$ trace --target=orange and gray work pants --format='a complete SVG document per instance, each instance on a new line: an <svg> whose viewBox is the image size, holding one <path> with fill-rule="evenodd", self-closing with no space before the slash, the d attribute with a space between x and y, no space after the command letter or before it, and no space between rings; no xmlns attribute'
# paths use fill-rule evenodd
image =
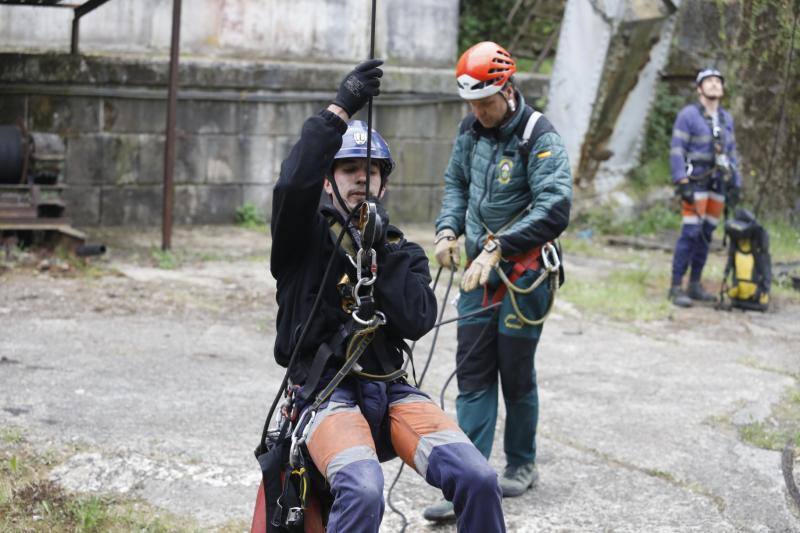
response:
<svg viewBox="0 0 800 533"><path fill-rule="evenodd" d="M725 198L721 193L701 187L696 187L694 193L694 203L682 202L682 214L683 222L680 235L676 243L672 268L672 286L680 286L687 270L691 267L690 282L699 282L709 253L713 233L723 214Z"/></svg>
<svg viewBox="0 0 800 533"><path fill-rule="evenodd" d="M328 402L319 409L312 423L306 445L314 464L327 480L334 498L327 525L327 532L378 532L384 511L384 482L380 462L398 456L421 475L431 485L441 489L445 497L454 504L460 532L505 532L500 493L496 474L486 460L454 422L421 391L403 382L388 383L349 379L336 389Z"/></svg>

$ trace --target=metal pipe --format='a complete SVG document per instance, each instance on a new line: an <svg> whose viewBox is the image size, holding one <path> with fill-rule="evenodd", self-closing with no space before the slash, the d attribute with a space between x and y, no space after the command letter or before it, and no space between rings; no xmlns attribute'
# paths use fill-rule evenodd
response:
<svg viewBox="0 0 800 533"><path fill-rule="evenodd" d="M79 53L79 42L80 22L80 18L109 1L110 0L90 0L80 5L79 5L74 8L74 15L72 23L71 44L71 54L76 55Z"/></svg>
<svg viewBox="0 0 800 533"><path fill-rule="evenodd" d="M73 55L79 55L79 44L80 22L80 17L75 13L73 17L72 23L71 38L70 53Z"/></svg>
<svg viewBox="0 0 800 533"><path fill-rule="evenodd" d="M54 95L72 97L97 97L142 100L166 100L167 93L162 89L115 87L100 87L61 85L19 84L21 85L0 85L0 94L27 95ZM241 91L227 90L214 91L195 89L181 89L177 95L179 101L208 101L262 103L319 103L328 102L332 95L328 92L305 91L257 92L246 93ZM464 101L456 94L430 93L401 93L395 94L382 94L380 99L375 101L376 107L393 106L416 106L443 103L455 103Z"/></svg>
<svg viewBox="0 0 800 533"><path fill-rule="evenodd" d="M166 129L166 143L164 161L164 184L162 230L162 250L171 250L171 242L173 219L174 191L174 169L176 156L175 147L175 137L179 54L181 9L181 0L173 0L172 34L170 56L167 114Z"/></svg>

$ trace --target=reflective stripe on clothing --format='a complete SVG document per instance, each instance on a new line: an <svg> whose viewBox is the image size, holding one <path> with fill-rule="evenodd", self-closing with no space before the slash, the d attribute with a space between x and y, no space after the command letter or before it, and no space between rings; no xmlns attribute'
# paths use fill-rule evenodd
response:
<svg viewBox="0 0 800 533"><path fill-rule="evenodd" d="M714 226L718 224L724 209L724 196L714 192L708 191L701 191L694 194L695 203L691 204L684 201L682 203L682 218L684 224L699 224L704 220Z"/></svg>
<svg viewBox="0 0 800 533"><path fill-rule="evenodd" d="M676 129L673 130L673 137L686 141L688 141L690 137L689 133L676 128Z"/></svg>

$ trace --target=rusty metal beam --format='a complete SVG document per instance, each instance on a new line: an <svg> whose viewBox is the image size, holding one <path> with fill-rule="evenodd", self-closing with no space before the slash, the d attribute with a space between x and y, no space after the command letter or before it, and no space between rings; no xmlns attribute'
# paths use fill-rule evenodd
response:
<svg viewBox="0 0 800 533"><path fill-rule="evenodd" d="M109 1L110 0L90 0L75 8L72 24L71 43L71 54L76 55L79 53L79 43L80 19L85 15Z"/></svg>
<svg viewBox="0 0 800 533"><path fill-rule="evenodd" d="M181 14L181 0L173 0L172 35L171 42L169 76L167 115L166 128L166 143L164 159L164 187L162 225L162 250L170 250L173 221L174 191L174 169L176 156L175 141L178 76Z"/></svg>

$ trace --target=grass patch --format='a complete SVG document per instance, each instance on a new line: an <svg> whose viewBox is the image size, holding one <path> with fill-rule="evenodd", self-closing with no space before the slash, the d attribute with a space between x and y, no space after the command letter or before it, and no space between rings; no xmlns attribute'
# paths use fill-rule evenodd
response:
<svg viewBox="0 0 800 533"><path fill-rule="evenodd" d="M631 172L628 183L632 191L640 196L657 187L662 187L671 183L671 178L668 154L668 149L661 157L657 157L646 161Z"/></svg>
<svg viewBox="0 0 800 533"><path fill-rule="evenodd" d="M777 404L773 405L770 416L765 420L743 425L738 428L740 440L759 448L778 451L782 450L788 441L793 442L794 447L800 447L800 389L796 386L789 389Z"/></svg>
<svg viewBox="0 0 800 533"><path fill-rule="evenodd" d="M99 278L106 275L106 271L92 262L91 258L78 257L73 253L60 246L55 249L55 256L60 260L68 264L73 272L81 276L92 278Z"/></svg>
<svg viewBox="0 0 800 533"><path fill-rule="evenodd" d="M679 230L681 225L681 216L677 211L665 205L658 204L640 212L635 216L629 219L618 219L614 217L613 210L607 206L589 209L579 214L574 220L573 228L590 229L594 234L605 235L619 234L630 235L656 235L666 232Z"/></svg>
<svg viewBox="0 0 800 533"><path fill-rule="evenodd" d="M668 231L675 231L680 229L681 223L681 216L675 211L663 205L655 205L641 213L637 216L620 224L621 233L628 235L656 235Z"/></svg>
<svg viewBox="0 0 800 533"><path fill-rule="evenodd" d="M180 262L175 254L169 250L164 250L155 247L151 249L151 258L154 264L159 268L169 270L175 269L180 266Z"/></svg>
<svg viewBox="0 0 800 533"><path fill-rule="evenodd" d="M22 441L23 437L22 431L17 428L10 427L8 428L0 428L0 439L3 443L12 444L18 443Z"/></svg>
<svg viewBox="0 0 800 533"><path fill-rule="evenodd" d="M15 428L0 428L5 444L0 444L0 531L68 531L92 533L97 532L126 532L133 531L153 533L170 532L199 531L199 527L193 522L154 509L143 503L105 495L81 495L68 492L47 478L48 473L56 461L47 454L36 453ZM9 443L6 435L14 435L13 443Z"/></svg>
<svg viewBox="0 0 800 533"><path fill-rule="evenodd" d="M796 261L800 260L800 228L792 224L785 220L771 220L767 219L764 224L769 234L770 240L770 251L773 262L781 262Z"/></svg>
<svg viewBox="0 0 800 533"><path fill-rule="evenodd" d="M237 225L250 229L266 229L266 218L263 213L260 212L254 204L248 202L237 208L235 218Z"/></svg>
<svg viewBox="0 0 800 533"><path fill-rule="evenodd" d="M664 289L668 284L665 274L655 272L641 265L637 265L632 268L626 268L613 271L602 280L591 282L573 278L559 291L559 295L589 313L623 321L638 320L655 320L667 318L672 312L671 304L666 300Z"/></svg>

